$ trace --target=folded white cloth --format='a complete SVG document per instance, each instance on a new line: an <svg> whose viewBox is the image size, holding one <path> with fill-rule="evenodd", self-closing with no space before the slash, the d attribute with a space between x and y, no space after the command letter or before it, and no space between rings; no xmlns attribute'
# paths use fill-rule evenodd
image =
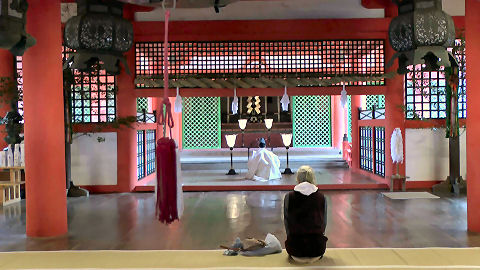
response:
<svg viewBox="0 0 480 270"><path fill-rule="evenodd" d="M266 246L262 248L252 251L250 251L240 252L241 255L246 256L263 256L265 255L278 253L282 252L282 249L280 241L273 235L269 233L268 233L265 239Z"/></svg>

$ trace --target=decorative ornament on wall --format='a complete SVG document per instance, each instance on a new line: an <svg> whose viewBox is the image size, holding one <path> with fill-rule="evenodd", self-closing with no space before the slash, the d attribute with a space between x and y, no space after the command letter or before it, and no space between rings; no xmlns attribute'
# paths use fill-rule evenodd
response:
<svg viewBox="0 0 480 270"><path fill-rule="evenodd" d="M28 4L26 0L0 0L0 48L9 50L13 55L20 56L31 46L35 45L36 41L33 37L26 33L26 13L28 8Z"/></svg>
<svg viewBox="0 0 480 270"><path fill-rule="evenodd" d="M422 64L426 65L424 71L434 71L439 70L440 66L451 67L451 61L456 61L454 56L446 50L454 45L455 39L455 26L452 17L442 11L442 0L393 0L398 7L398 16L392 19L389 29L389 38L392 46L397 52L386 66L392 65L394 60L398 58L399 64L398 73L403 74L407 73L407 66Z"/></svg>
<svg viewBox="0 0 480 270"><path fill-rule="evenodd" d="M108 73L115 75L120 73L120 62L122 62L128 74L129 72L125 57L122 54L128 51L131 47L133 43L133 25L127 20L123 18L123 5L115 1L104 2L97 0L77 0L77 16L71 18L66 22L64 33L65 45L70 48L77 51L71 54L65 65L71 64L71 68L77 69L83 71L88 71L93 66L100 63Z"/></svg>
<svg viewBox="0 0 480 270"><path fill-rule="evenodd" d="M287 88L285 85L284 91L284 95L283 95L281 100L280 101L280 102L282 106L282 110L284 111L288 111L288 106L290 102L290 99L287 93Z"/></svg>
<svg viewBox="0 0 480 270"><path fill-rule="evenodd" d="M402 134L400 128L395 128L392 134L391 139L391 156L393 163L403 163L404 158L403 155L403 143Z"/></svg>
<svg viewBox="0 0 480 270"><path fill-rule="evenodd" d="M234 115L238 113L238 109L239 107L238 103L238 98L236 94L236 88L234 88L234 95L231 107L232 113L233 115L234 113Z"/></svg>
<svg viewBox="0 0 480 270"><path fill-rule="evenodd" d="M345 108L346 104L347 104L348 100L347 92L345 88L345 84L343 84L343 88L341 92L340 103L342 108Z"/></svg>
<svg viewBox="0 0 480 270"><path fill-rule="evenodd" d="M180 95L180 91L178 86L177 89L177 93L174 105L174 112L177 113L181 113L182 111L183 105L183 101L181 96Z"/></svg>
<svg viewBox="0 0 480 270"><path fill-rule="evenodd" d="M253 110L256 114L260 114L261 113L260 108L261 108L260 101L261 103L259 96L257 96L251 97L251 96L247 98L247 114L252 114ZM255 105L254 107L252 106Z"/></svg>

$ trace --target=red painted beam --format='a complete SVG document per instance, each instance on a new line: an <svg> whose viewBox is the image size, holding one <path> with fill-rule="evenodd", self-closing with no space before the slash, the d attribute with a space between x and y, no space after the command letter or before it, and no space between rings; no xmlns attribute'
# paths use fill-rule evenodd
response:
<svg viewBox="0 0 480 270"><path fill-rule="evenodd" d="M374 119L370 120L359 120L358 122L358 126L363 126L380 127L385 127L385 119Z"/></svg>
<svg viewBox="0 0 480 270"><path fill-rule="evenodd" d="M169 24L169 40L174 41L211 41L264 40L320 40L349 39L386 39L390 19L386 18L371 18L367 19L329 19L307 20L262 20L240 21L174 21ZM164 23L159 21L152 21L148 22L133 22L135 37L135 41L139 42L146 41L163 41L164 35Z"/></svg>
<svg viewBox="0 0 480 270"><path fill-rule="evenodd" d="M384 9L393 2L389 1L391 0L361 0L361 4L364 8L371 9Z"/></svg>
<svg viewBox="0 0 480 270"><path fill-rule="evenodd" d="M182 97L226 97L233 96L233 89L191 88L187 88L179 90ZM288 88L288 93L290 96L301 95L339 95L342 89L338 86L332 86L330 87L304 87ZM284 93L284 89L262 88L251 88L247 89L239 88L237 91L237 96L282 96ZM386 88L385 86L352 86L347 88L348 95L381 95L385 94ZM151 88L149 89L136 89L135 92L137 97L163 97L163 89L157 88ZM176 89L170 89L168 95L170 97L176 97Z"/></svg>

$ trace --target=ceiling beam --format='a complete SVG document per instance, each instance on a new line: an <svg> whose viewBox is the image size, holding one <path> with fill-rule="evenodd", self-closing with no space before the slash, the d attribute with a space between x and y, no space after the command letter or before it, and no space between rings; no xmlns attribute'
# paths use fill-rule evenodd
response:
<svg viewBox="0 0 480 270"><path fill-rule="evenodd" d="M389 0L361 0L361 4L364 8L371 9L384 9L393 1Z"/></svg>

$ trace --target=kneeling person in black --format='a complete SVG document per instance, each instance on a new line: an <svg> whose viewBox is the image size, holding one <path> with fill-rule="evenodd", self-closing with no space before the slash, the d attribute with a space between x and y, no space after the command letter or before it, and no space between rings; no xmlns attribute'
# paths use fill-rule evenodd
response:
<svg viewBox="0 0 480 270"><path fill-rule="evenodd" d="M287 252L295 262L308 263L321 259L325 251L328 238L324 236L325 232L327 219L327 204L324 195L318 191L315 181L315 175L313 169L308 166L301 166L297 173L297 184L292 192L287 193L284 200L284 221L287 237L285 244Z"/></svg>

